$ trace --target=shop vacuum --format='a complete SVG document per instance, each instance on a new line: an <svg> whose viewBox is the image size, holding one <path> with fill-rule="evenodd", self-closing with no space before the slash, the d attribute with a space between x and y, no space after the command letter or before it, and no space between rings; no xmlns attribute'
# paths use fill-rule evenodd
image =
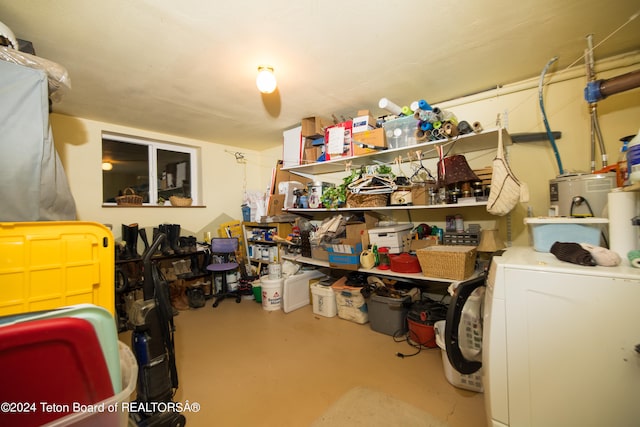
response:
<svg viewBox="0 0 640 427"><path fill-rule="evenodd" d="M137 426L146 427L164 426L171 427L181 427L186 425L186 418L176 410L178 406L172 399L178 387L178 378L175 359L173 311L170 300L168 284L161 275L156 264L151 261L152 256L167 237L164 233L159 233L152 244L145 251L142 257L143 263L143 292L144 300L136 301L130 313L130 318L134 325L132 336L132 346L138 365L137 396L130 408L130 418Z"/></svg>

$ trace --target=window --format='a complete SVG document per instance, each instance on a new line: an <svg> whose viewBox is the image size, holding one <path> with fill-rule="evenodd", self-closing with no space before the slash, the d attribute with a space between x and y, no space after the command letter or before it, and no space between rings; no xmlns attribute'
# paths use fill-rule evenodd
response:
<svg viewBox="0 0 640 427"><path fill-rule="evenodd" d="M107 205L116 204L116 197L123 194L129 188L143 197L143 205L157 205L166 200L172 195L191 197L194 205L198 205L197 183L197 148L107 133L102 134L103 190L103 204Z"/></svg>

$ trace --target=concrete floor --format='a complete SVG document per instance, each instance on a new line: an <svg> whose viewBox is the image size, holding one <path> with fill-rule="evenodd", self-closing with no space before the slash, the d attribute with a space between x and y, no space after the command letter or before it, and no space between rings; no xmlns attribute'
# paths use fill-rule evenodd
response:
<svg viewBox="0 0 640 427"><path fill-rule="evenodd" d="M355 386L365 386L391 395L429 413L453 427L486 427L483 394L455 388L445 379L440 349L427 349L412 357L398 358L395 353L413 354L416 350L405 342L397 342L390 336L372 330L369 324L361 325L338 317L328 318L314 314L310 305L288 313L264 310L260 304L252 300L243 300L239 305L233 300L225 300L216 308L211 308L211 300L203 308L181 312L175 319L176 327L175 340L180 385L174 401L200 404L198 413L186 413L188 427L209 426L308 426L335 401ZM128 342L130 334L121 334L121 340Z"/></svg>

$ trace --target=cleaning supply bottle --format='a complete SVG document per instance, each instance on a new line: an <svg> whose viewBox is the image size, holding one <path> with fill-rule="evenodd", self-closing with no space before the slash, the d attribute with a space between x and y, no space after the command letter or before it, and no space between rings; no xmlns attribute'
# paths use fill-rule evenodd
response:
<svg viewBox="0 0 640 427"><path fill-rule="evenodd" d="M629 184L628 177L628 167L627 154L629 141L633 138L633 135L621 138L622 146L619 155L616 170L616 179L617 187L622 187Z"/></svg>
<svg viewBox="0 0 640 427"><path fill-rule="evenodd" d="M634 183L640 182L640 130L635 136L628 144L627 156L628 166L629 181L632 185Z"/></svg>

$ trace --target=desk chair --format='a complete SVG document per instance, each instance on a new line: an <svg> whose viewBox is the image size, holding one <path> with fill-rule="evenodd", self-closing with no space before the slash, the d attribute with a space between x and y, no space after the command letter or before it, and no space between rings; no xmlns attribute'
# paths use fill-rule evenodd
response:
<svg viewBox="0 0 640 427"><path fill-rule="evenodd" d="M220 301L228 297L232 297L236 299L236 303L240 303L241 299L241 295L236 291L229 291L227 281L227 273L239 268L239 265L235 258L235 254L238 249L238 238L211 238L211 249L212 263L207 266L207 270L213 272L212 283L213 289L215 289L215 275L220 273L222 282L221 289L214 296L214 302L212 307L217 307Z"/></svg>

